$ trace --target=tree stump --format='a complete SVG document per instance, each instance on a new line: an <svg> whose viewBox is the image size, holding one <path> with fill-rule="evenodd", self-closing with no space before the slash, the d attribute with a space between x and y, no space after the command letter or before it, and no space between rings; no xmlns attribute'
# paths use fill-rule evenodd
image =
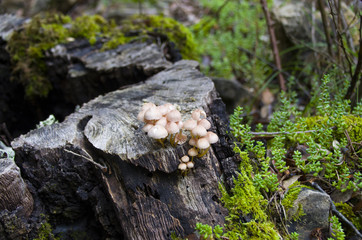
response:
<svg viewBox="0 0 362 240"><path fill-rule="evenodd" d="M76 226L79 231L92 232L91 239L102 239L109 237L120 239L169 239L172 232L183 237L193 233L197 221L212 225L223 224L226 211L218 200L220 196L218 184L222 181L230 185L238 157L232 152L233 144L227 133L228 123L224 105L215 91L213 82L197 70L198 63L193 61L179 61L144 82L97 97L66 118L62 123L58 123L35 130L14 140L12 146L16 153L16 163L20 166L24 178L28 180L36 190L36 194L56 232L65 234ZM184 119L189 118L192 110L200 107L207 113L208 119L212 124L211 130L220 136L219 143L213 144L206 156L195 159L195 168L185 175L181 174L177 169L181 156L186 155L190 146L186 143L173 148L169 143L163 148L160 144L148 137L141 131L143 124L137 120L137 114L145 101L159 105L168 102L179 106Z"/></svg>

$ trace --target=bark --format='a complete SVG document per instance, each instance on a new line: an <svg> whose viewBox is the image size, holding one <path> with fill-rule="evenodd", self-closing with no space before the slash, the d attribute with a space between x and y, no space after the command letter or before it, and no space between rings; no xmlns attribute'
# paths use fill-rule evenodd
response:
<svg viewBox="0 0 362 240"><path fill-rule="evenodd" d="M141 83L100 96L89 102L77 111L66 118L64 122L34 130L14 140L12 145L16 153L16 162L21 168L24 178L36 189L34 194L45 207L45 212L55 227L55 231L69 234L76 223L87 222L80 231L93 232L91 239L103 239L107 237L121 239L169 239L172 232L183 237L193 234L196 223L200 222L212 225L223 224L226 211L218 200L220 196L218 185L222 178L228 188L232 183L232 177L236 172L238 158L232 151L233 144L227 133L228 124L224 105L218 96L210 79L204 76L197 70L198 64L192 61L180 61ZM185 175L181 174L177 169L181 157L186 154L190 147L187 143L173 148L168 142L164 148L158 143L149 138L141 131L142 125L136 117L144 101L150 101L158 105L168 102L178 105L185 120L194 108L204 108L212 125L211 130L219 135L220 141L211 147L208 154L201 158L195 160L195 168Z"/></svg>

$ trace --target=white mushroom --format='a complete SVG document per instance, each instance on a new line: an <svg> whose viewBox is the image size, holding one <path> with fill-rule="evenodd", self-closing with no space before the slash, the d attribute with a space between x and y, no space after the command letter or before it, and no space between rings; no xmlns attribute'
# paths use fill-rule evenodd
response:
<svg viewBox="0 0 362 240"><path fill-rule="evenodd" d="M194 163L192 162L188 162L185 164L188 166L186 167L190 169L194 167Z"/></svg>
<svg viewBox="0 0 362 240"><path fill-rule="evenodd" d="M203 126L197 125L191 132L193 136L202 137L206 136L207 132L205 128Z"/></svg>
<svg viewBox="0 0 362 240"><path fill-rule="evenodd" d="M164 117L160 118L160 119L156 121L155 125L160 125L164 127L166 127L167 121L165 117Z"/></svg>
<svg viewBox="0 0 362 240"><path fill-rule="evenodd" d="M194 157L198 155L198 151L194 148L190 148L192 149L189 149L188 154L191 158L191 161L193 161L193 157Z"/></svg>
<svg viewBox="0 0 362 240"><path fill-rule="evenodd" d="M167 137L168 135L168 133L166 129L162 126L158 125L154 125L148 132L148 136L152 137L150 138L159 139L163 139Z"/></svg>
<svg viewBox="0 0 362 240"><path fill-rule="evenodd" d="M187 165L185 163L181 163L178 165L178 169L182 171L185 171L187 169Z"/></svg>
<svg viewBox="0 0 362 240"><path fill-rule="evenodd" d="M207 139L203 137L203 138L198 139L196 145L196 147L202 150L207 149L210 147L210 143L209 143L208 139Z"/></svg>
<svg viewBox="0 0 362 240"><path fill-rule="evenodd" d="M167 120L171 122L177 122L181 121L181 115L179 111L177 110L173 110L169 112L166 116Z"/></svg>
<svg viewBox="0 0 362 240"><path fill-rule="evenodd" d="M202 126L207 130L211 128L211 123L206 119L202 119L198 121L198 125Z"/></svg>
<svg viewBox="0 0 362 240"><path fill-rule="evenodd" d="M196 139L195 138L191 138L189 141L189 145L194 146L196 146Z"/></svg>
<svg viewBox="0 0 362 240"><path fill-rule="evenodd" d="M153 103L149 102L148 103L144 103L142 107L141 111L146 111L152 107L156 107L157 106Z"/></svg>
<svg viewBox="0 0 362 240"><path fill-rule="evenodd" d="M193 129L197 126L197 121L193 119L188 119L188 120L184 122L183 127L183 129L191 131Z"/></svg>
<svg viewBox="0 0 362 240"><path fill-rule="evenodd" d="M180 145L186 142L187 140L187 136L184 134L179 132L179 133L176 134L174 139L175 143L180 144Z"/></svg>
<svg viewBox="0 0 362 240"><path fill-rule="evenodd" d="M159 111L157 107L152 107L150 108L146 111L144 115L144 119L147 121L155 121L161 119L162 115Z"/></svg>
<svg viewBox="0 0 362 240"><path fill-rule="evenodd" d="M201 119L202 118L206 118L206 114L205 111L204 111L200 109L195 109L191 114L192 118L197 121Z"/></svg>
<svg viewBox="0 0 362 240"><path fill-rule="evenodd" d="M146 124L142 129L142 131L147 132L155 125L151 124Z"/></svg>
<svg viewBox="0 0 362 240"><path fill-rule="evenodd" d="M177 124L174 122L168 122L166 125L165 129L166 127L166 129L169 134L174 134L178 133L179 129Z"/></svg>
<svg viewBox="0 0 362 240"><path fill-rule="evenodd" d="M219 138L218 138L217 134L214 133L210 131L208 131L206 136L205 136L208 141L210 144L214 144L214 143L218 142Z"/></svg>
<svg viewBox="0 0 362 240"><path fill-rule="evenodd" d="M189 158L186 154L185 156L181 157L181 161L185 163L189 162Z"/></svg>

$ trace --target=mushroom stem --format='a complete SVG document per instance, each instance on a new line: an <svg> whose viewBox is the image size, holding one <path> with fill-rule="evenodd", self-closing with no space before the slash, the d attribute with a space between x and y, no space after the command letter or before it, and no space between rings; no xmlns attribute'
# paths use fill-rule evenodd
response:
<svg viewBox="0 0 362 240"><path fill-rule="evenodd" d="M171 134L170 137L170 142L173 147L175 146L175 138L176 134Z"/></svg>
<svg viewBox="0 0 362 240"><path fill-rule="evenodd" d="M162 138L164 139L157 139L158 142L161 143L163 148L165 147L164 142L166 138Z"/></svg>
<svg viewBox="0 0 362 240"><path fill-rule="evenodd" d="M196 156L198 157L202 157L207 154L208 151L210 147L209 147L206 149L201 150L200 148L200 151L198 155Z"/></svg>

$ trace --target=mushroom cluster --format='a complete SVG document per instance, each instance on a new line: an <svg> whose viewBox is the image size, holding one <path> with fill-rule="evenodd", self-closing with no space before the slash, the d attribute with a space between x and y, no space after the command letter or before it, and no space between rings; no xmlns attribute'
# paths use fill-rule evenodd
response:
<svg viewBox="0 0 362 240"><path fill-rule="evenodd" d="M170 136L170 142L172 146L176 146L176 144L182 144L187 141L187 136L182 133L182 129L183 123L181 119L181 115L174 105L167 103L157 107L154 103L145 103L142 108L137 117L137 119L145 123L145 126L141 129L148 134L148 136L159 141L164 147L164 142L167 137Z"/></svg>
<svg viewBox="0 0 362 240"><path fill-rule="evenodd" d="M186 156L181 157L181 162L178 166L178 169L182 171L186 171L188 169L192 169L194 166L194 164L192 160L191 162L189 156L185 155Z"/></svg>
<svg viewBox="0 0 362 240"><path fill-rule="evenodd" d="M210 147L210 144L214 144L218 141L218 137L214 132L208 131L211 127L211 123L206 119L206 114L203 110L197 109L191 113L191 118L186 121L183 126L183 129L187 130L191 132L191 138L189 141L189 145L194 146L188 151L189 156L194 157L194 156L201 157L205 155L208 151Z"/></svg>
<svg viewBox="0 0 362 240"><path fill-rule="evenodd" d="M154 103L145 103L142 108L137 117L141 121L145 123L144 127L141 129L145 132L152 138L160 142L164 148L164 142L168 137L172 146L185 143L187 140L187 136L181 131L184 130L190 132L191 137L188 143L193 147L188 150L188 156L183 156L179 165L178 168L182 171L193 168L194 166L193 157L202 157L208 152L210 145L216 143L219 139L215 133L208 131L211 127L211 123L205 118L207 117L205 111L198 109L193 110L191 114L191 118L183 123L181 119L181 115L174 105L167 103L157 107ZM189 155L191 158L191 162L189 157Z"/></svg>

